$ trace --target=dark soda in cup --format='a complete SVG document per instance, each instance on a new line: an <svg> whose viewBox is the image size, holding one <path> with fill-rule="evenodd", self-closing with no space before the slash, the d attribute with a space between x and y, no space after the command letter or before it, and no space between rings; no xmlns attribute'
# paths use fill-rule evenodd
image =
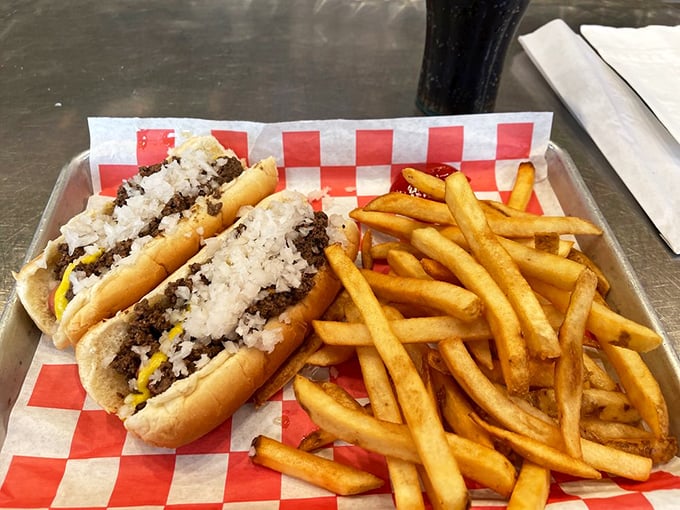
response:
<svg viewBox="0 0 680 510"><path fill-rule="evenodd" d="M480 113L493 111L500 77L506 52L530 0L499 0L495 1L473 0L426 0L427 13L425 45L419 80L416 104L423 113L430 115Z"/></svg>

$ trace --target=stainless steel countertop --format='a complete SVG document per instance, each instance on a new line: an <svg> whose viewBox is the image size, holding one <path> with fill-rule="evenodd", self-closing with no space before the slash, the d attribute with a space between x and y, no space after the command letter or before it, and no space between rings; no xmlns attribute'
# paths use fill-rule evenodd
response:
<svg viewBox="0 0 680 510"><path fill-rule="evenodd" d="M424 0L206 0L84 1L6 0L0 4L0 200L0 309L4 308L15 286L10 271L19 269L62 165L89 146L87 120L89 116L175 116L262 121L266 122L305 119L398 117L418 115L414 101L424 33ZM680 346L680 260L674 256L597 148L545 82L515 40L507 56L497 107L498 111L554 111L553 140L571 155L616 236L674 345ZM617 26L642 26L650 24L680 24L680 3L671 1L575 0L532 0L518 33L527 33L555 18L562 18L574 29L587 22Z"/></svg>

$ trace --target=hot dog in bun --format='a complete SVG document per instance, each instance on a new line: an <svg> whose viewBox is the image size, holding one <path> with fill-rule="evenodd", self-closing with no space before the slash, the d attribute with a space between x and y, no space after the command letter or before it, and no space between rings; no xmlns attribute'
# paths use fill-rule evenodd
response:
<svg viewBox="0 0 680 510"><path fill-rule="evenodd" d="M243 215L231 228L207 241L202 250L135 305L90 329L75 347L81 382L91 397L109 412L117 414L130 432L153 445L174 448L192 441L213 429L233 414L300 344L308 332L312 320L319 317L334 299L341 286L325 259L324 248L331 243L340 243L351 258L356 257L359 233L356 224L339 216L314 211L304 195L291 191L282 191L269 196L256 206L244 208Z"/></svg>
<svg viewBox="0 0 680 510"><path fill-rule="evenodd" d="M48 243L44 251L15 274L18 295L28 313L42 332L52 337L56 347L63 348L75 344L91 326L136 302L198 251L202 240L222 231L233 223L240 206L255 204L275 190L278 180L275 162L271 157L247 169L231 150L226 149L212 136L192 137L170 152L165 162L140 169L138 174L122 183L115 198L96 196L91 199L86 210L69 220L61 229L61 235Z"/></svg>

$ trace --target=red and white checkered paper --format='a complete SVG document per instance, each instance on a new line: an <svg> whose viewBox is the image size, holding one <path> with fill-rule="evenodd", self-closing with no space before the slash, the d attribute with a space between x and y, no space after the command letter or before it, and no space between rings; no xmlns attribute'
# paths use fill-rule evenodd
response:
<svg viewBox="0 0 680 510"><path fill-rule="evenodd" d="M342 497L251 463L247 455L254 436L264 434L295 446L314 426L297 404L289 387L256 412L251 404L244 405L234 416L207 436L177 450L155 449L128 435L118 418L106 414L88 397L80 385L72 351L57 351L48 339L41 340L11 418L0 458L0 508L175 509L313 509L394 508L384 458L339 441L321 454L359 467L386 479L385 487L362 496ZM316 206L341 215L386 191L396 174L405 166L423 167L439 163L453 164L467 174L476 193L486 198L506 199L518 162L530 158L538 167L539 181L530 206L536 213L561 214L561 209L546 178L545 153L550 134L551 114L525 113L426 118L355 121L339 120L268 124L180 119L119 119L97 118L90 120L92 177L96 191L111 195L121 179L135 173L137 166L162 161L168 149L190 135L211 133L251 163L268 155L276 156L281 186L308 193L325 191ZM680 491L680 458L675 460L655 470L648 482L636 483L613 477L590 483L555 473L549 500L549 509L603 509L608 508L675 509ZM328 377L346 387L358 400L368 400L357 364L349 362L332 370L317 370L315 377ZM469 483L474 509L501 508L506 504L497 494Z"/></svg>

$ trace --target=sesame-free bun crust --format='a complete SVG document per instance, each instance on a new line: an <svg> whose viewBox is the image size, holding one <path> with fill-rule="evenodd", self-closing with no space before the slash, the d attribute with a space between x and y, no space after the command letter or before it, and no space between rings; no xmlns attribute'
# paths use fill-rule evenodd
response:
<svg viewBox="0 0 680 510"><path fill-rule="evenodd" d="M175 448L188 443L208 433L231 416L276 370L301 343L309 331L311 321L321 316L337 295L341 285L329 266L325 264L315 276L314 286L303 300L285 311L286 323L271 318L265 327L282 329L283 338L270 354L254 348L243 348L232 356L223 351L206 365L188 377L177 381L165 392L147 400L145 408L126 418L122 402L129 391L126 379L107 366L125 338L127 323L133 314L130 308L94 327L85 334L75 349L81 381L88 394L110 413L118 413L127 430L149 444L160 447ZM352 258L356 257L359 234L355 223L349 220L342 227L347 239L345 252ZM200 252L162 284L145 297L151 301L162 294L166 283L188 273L188 265L208 258ZM275 195L265 200L275 199Z"/></svg>
<svg viewBox="0 0 680 510"><path fill-rule="evenodd" d="M143 247L139 253L103 276L97 284L78 293L68 304L60 321L56 320L48 305L50 293L58 284L53 275L52 269L57 258L57 246L64 241L63 235L51 241L40 255L25 265L15 276L17 293L25 309L42 332L52 337L54 343L59 349L75 345L86 331L98 322L133 304L196 253L200 247L201 239L213 236L233 224L241 206L255 204L275 191L278 181L278 174L274 158L267 158L244 171L239 177L222 186L222 194L219 200L222 204L220 214L213 216L209 214L205 200L194 203L189 216L180 220L178 228L169 235L161 234ZM216 159L226 154L226 150L212 135L192 138L170 152L169 158L202 149ZM114 207L112 202L108 202L98 210L84 210L81 215L98 214Z"/></svg>

